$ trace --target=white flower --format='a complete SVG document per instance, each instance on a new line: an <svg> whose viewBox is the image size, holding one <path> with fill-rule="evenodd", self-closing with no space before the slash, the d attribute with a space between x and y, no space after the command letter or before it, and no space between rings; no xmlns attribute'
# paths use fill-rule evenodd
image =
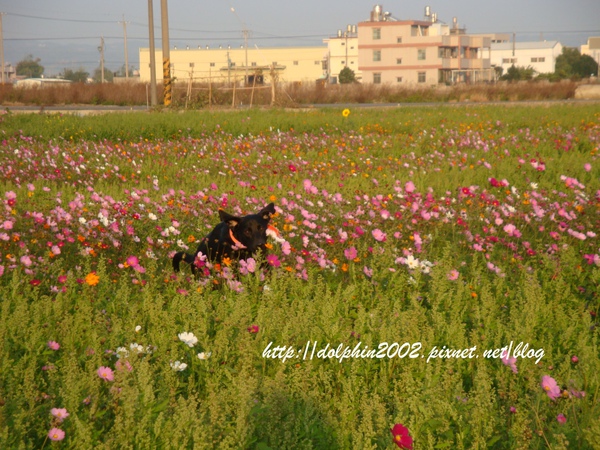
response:
<svg viewBox="0 0 600 450"><path fill-rule="evenodd" d="M192 333L187 332L183 332L183 333L178 334L179 339L190 347L193 347L198 341L197 337Z"/></svg>
<svg viewBox="0 0 600 450"><path fill-rule="evenodd" d="M148 214L149 219L155 221L157 220L157 216L155 214L151 213Z"/></svg>
<svg viewBox="0 0 600 450"><path fill-rule="evenodd" d="M209 358L210 357L212 353L210 352L206 353L204 352L200 352L202 353L198 353L197 357L201 360L205 360Z"/></svg>
<svg viewBox="0 0 600 450"><path fill-rule="evenodd" d="M130 346L131 351L134 351L139 354L144 352L144 350L143 346L134 342L135 343L131 343Z"/></svg>
<svg viewBox="0 0 600 450"><path fill-rule="evenodd" d="M405 260L405 264L407 265L409 269L416 269L418 268L420 263L418 259L414 258L414 256L413 255L409 255Z"/></svg>
<svg viewBox="0 0 600 450"><path fill-rule="evenodd" d="M182 371L186 369L187 368L187 364L179 361L174 361L176 362L170 363L171 368L176 371Z"/></svg>
<svg viewBox="0 0 600 450"><path fill-rule="evenodd" d="M530 186L531 188L535 190L538 188L538 183L532 182L531 181Z"/></svg>
<svg viewBox="0 0 600 450"><path fill-rule="evenodd" d="M142 327L139 325L138 324L135 328L135 332L138 333L141 329Z"/></svg>
<svg viewBox="0 0 600 450"><path fill-rule="evenodd" d="M85 224L87 222L85 218L83 217L81 217L78 219L81 224Z"/></svg>
<svg viewBox="0 0 600 450"><path fill-rule="evenodd" d="M127 358L129 355L129 351L124 347L118 347L115 352L118 359L119 358Z"/></svg>

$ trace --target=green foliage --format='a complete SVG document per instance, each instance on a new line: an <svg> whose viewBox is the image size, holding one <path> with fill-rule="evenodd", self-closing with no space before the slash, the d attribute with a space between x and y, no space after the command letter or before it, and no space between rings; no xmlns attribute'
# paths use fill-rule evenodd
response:
<svg viewBox="0 0 600 450"><path fill-rule="evenodd" d="M513 65L508 69L506 74L500 77L501 80L512 81L516 81L529 80L533 79L535 74L535 70L531 67L518 67Z"/></svg>
<svg viewBox="0 0 600 450"><path fill-rule="evenodd" d="M496 206L479 196L485 191L522 212L530 212L534 198L547 210L560 203L559 220L591 230L598 222L598 113L596 105L560 105L544 107L458 107L355 110L345 119L339 110L120 114L91 117L3 114L0 118L2 128L3 206L0 254L0 448L36 448L311 449L394 448L390 428L397 422L408 426L416 448L495 449L567 447L593 450L600 435L600 364L598 327L600 268L585 262L582 254L598 252L597 238L546 237L558 224L548 217L512 216L524 235L514 239L482 230L496 225L485 222ZM306 280L295 271L296 258L265 275L239 275L242 292L172 274L168 260L179 239L191 246L214 224L218 208L249 210L271 195L284 212L273 220L306 264ZM336 267L312 263L315 235L304 246L301 208L319 216L317 232L331 236L325 247ZM518 374L499 359L482 353L511 344L544 351L543 358L517 358ZM414 248L414 231L425 241L418 257L435 263L427 274L395 262L405 249ZM463 215L446 217L442 200L427 211L440 214L439 221L410 215L412 205L431 201L443 198ZM382 350L383 357L336 358L334 349L341 347ZM431 350L476 348L477 358L430 358ZM388 240L377 241L368 231L360 238L355 221L372 221L387 232ZM475 251L472 244L496 235L516 248ZM539 385L543 375L552 375L566 392L553 401ZM288 361L264 355L270 343L297 352ZM101 212L114 216L120 232L107 239ZM424 197L407 200L407 190L393 188L411 179ZM19 260L27 254L44 261L39 275ZM63 442L49 442L45 436L53 425L66 431ZM182 332L193 332L199 341L192 349L177 337ZM560 176L576 177L586 187L568 190ZM140 273L125 261L129 255L138 255L146 270ZM96 371L102 366L114 370L114 381L103 381ZM61 422L51 416L51 409L65 407L70 415ZM489 188L489 176L511 181L510 186ZM457 190L479 185L474 197L459 197ZM35 165L31 177L15 176L37 161L52 163ZM304 179L319 185L318 193L307 193ZM531 168L531 159L547 163L544 172ZM502 266L504 277L489 269L491 260ZM343 250L356 245L357 257L349 260ZM48 251L60 240L60 254L49 258ZM545 250L527 257L525 244ZM175 360L188 364L184 371L172 370ZM180 221L176 237L165 232ZM16 203L9 205L7 192L16 193ZM52 351L47 341L58 341L61 348ZM347 240L342 243L337 230L347 230ZM454 281L447 276L456 267L460 273ZM327 202L338 192L344 201ZM394 217L380 218L386 208Z"/></svg>
<svg viewBox="0 0 600 450"><path fill-rule="evenodd" d="M561 78L587 78L598 75L598 65L590 55L581 55L579 49L575 48L563 47L562 54L556 58L555 73Z"/></svg>
<svg viewBox="0 0 600 450"><path fill-rule="evenodd" d="M29 78L39 78L44 72L44 67L40 64L41 60L40 58L33 59L33 55L29 55L17 63L16 68L16 74L19 76L25 76Z"/></svg>
<svg viewBox="0 0 600 450"><path fill-rule="evenodd" d="M353 70L346 66L340 72L338 78L340 84L345 84L354 83L356 80L355 74Z"/></svg>
<svg viewBox="0 0 600 450"><path fill-rule="evenodd" d="M87 82L88 76L89 78L89 73L85 71L82 69L75 71L71 69L65 68L63 74L63 78L74 82L84 83Z"/></svg>

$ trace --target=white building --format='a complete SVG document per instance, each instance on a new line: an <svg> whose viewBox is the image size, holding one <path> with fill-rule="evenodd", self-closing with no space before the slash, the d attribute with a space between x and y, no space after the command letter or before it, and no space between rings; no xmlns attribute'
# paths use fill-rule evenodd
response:
<svg viewBox="0 0 600 450"><path fill-rule="evenodd" d="M535 41L533 42L512 42L492 43L490 49L490 58L492 67L500 67L503 69L502 74L506 74L508 69L512 66L526 68L530 67L534 69L537 74L548 73L553 73L555 69L556 58L562 53L563 46L557 41Z"/></svg>
<svg viewBox="0 0 600 450"><path fill-rule="evenodd" d="M347 31L339 30L337 36L326 39L323 42L328 46L328 72L329 82L334 84L338 82L339 73L346 67L350 68L354 72L356 81L361 81L362 75L358 66L358 39L356 26L349 26Z"/></svg>

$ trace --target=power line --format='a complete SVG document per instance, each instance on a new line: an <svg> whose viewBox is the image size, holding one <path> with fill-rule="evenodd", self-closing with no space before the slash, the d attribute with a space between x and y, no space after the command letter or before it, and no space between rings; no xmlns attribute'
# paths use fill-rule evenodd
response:
<svg viewBox="0 0 600 450"><path fill-rule="evenodd" d="M90 23L115 23L115 21L104 21L94 20L76 19L60 18L56 18L37 16L28 15L24 14L10 13L6 13L7 15L19 17L37 19L41 20L60 21L67 22Z"/></svg>

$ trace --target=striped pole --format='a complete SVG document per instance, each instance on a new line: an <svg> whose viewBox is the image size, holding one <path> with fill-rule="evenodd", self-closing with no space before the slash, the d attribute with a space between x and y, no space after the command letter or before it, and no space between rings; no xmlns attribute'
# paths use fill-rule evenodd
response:
<svg viewBox="0 0 600 450"><path fill-rule="evenodd" d="M170 106L172 97L172 83L170 65L170 52L168 20L168 13L167 0L161 0L161 17L162 39L163 61L163 74L164 96L164 106Z"/></svg>

